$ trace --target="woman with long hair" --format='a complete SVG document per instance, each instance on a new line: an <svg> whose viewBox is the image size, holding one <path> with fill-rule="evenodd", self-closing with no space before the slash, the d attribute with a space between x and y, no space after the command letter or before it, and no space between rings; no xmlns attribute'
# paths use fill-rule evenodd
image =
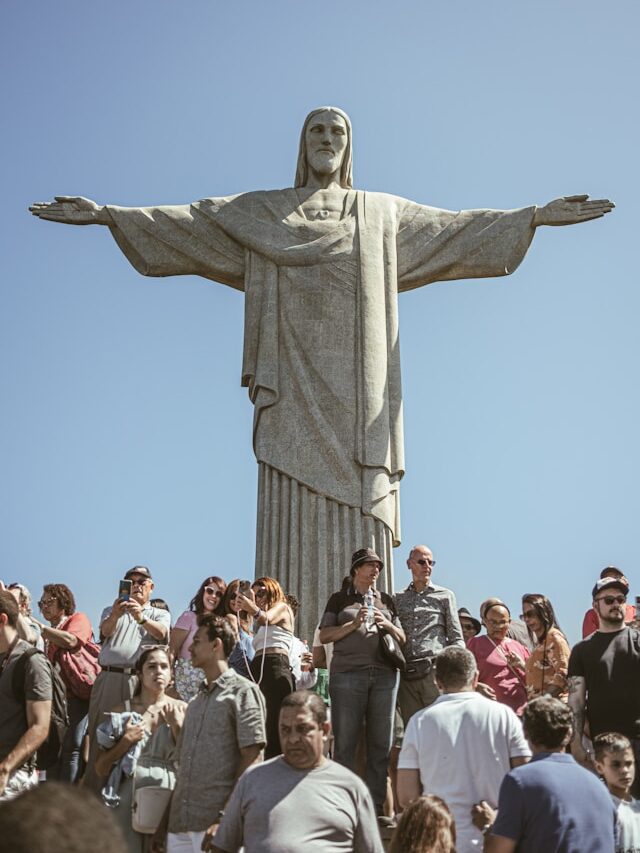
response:
<svg viewBox="0 0 640 853"><path fill-rule="evenodd" d="M389 853L456 853L456 829L454 819L447 805L440 797L433 795L424 795L413 801L402 813L390 845Z"/></svg>
<svg viewBox="0 0 640 853"><path fill-rule="evenodd" d="M218 576L209 576L201 583L188 608L180 616L171 632L169 650L173 663L175 687L181 698L187 702L195 696L204 678L204 672L192 665L190 655L191 642L198 628L197 621L198 617L206 613L222 614L222 602L226 589L226 582Z"/></svg>
<svg viewBox="0 0 640 853"><path fill-rule="evenodd" d="M95 763L96 774L106 780L109 776L109 786L103 790L103 798L112 808L123 830L130 853L146 853L150 850L152 835L136 832L132 825L132 809L137 800L137 792L146 787L156 787L171 790L175 787L176 777L173 761L174 749L184 718L187 703L169 696L165 692L171 682L171 663L166 646L152 646L143 650L135 665L138 683L132 699L117 707L98 728L97 736L99 743L114 744L99 751ZM113 773L114 765L134 753L136 744L141 744L131 775Z"/></svg>
<svg viewBox="0 0 640 853"><path fill-rule="evenodd" d="M528 700L547 694L566 702L568 698L568 687L567 676L570 647L564 634L558 624L552 604L546 596L539 594L525 594L522 599L522 619L526 623L530 636L536 644L532 653L525 663L525 683Z"/></svg>
<svg viewBox="0 0 640 853"><path fill-rule="evenodd" d="M67 690L67 707L70 724L65 736L59 760L54 767L47 770L47 778L73 783L81 776L83 768L81 752L83 739L87 729L90 688L88 682L83 691L69 679L64 657L68 652L77 653L85 646L96 648L92 643L93 635L91 623L84 613L77 612L74 595L67 585L57 584L44 584L42 597L38 603L45 622L38 622L45 645L45 651L52 665L57 665ZM98 672L97 655L95 672Z"/></svg>
<svg viewBox="0 0 640 853"><path fill-rule="evenodd" d="M252 642L252 624L239 596L241 580L235 579L228 584L222 601L221 608L222 615L232 626L238 637L237 642L228 658L228 665L241 675L249 679L252 677L249 669L250 663L255 654Z"/></svg>
<svg viewBox="0 0 640 853"><path fill-rule="evenodd" d="M261 577L254 581L250 590L238 594L243 610L253 617L256 630L253 640L255 655L250 666L251 674L265 696L267 711L266 719L267 739L265 758L271 758L280 754L278 723L280 708L283 699L295 689L289 658L292 645L294 617L283 590L278 581L270 577Z"/></svg>

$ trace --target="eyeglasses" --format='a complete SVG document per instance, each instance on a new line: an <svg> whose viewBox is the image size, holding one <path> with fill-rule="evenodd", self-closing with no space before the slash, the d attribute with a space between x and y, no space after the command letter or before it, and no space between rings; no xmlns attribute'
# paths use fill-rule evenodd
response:
<svg viewBox="0 0 640 853"><path fill-rule="evenodd" d="M148 579L143 577L133 577L128 579L132 581L132 585L143 586L147 583Z"/></svg>
<svg viewBox="0 0 640 853"><path fill-rule="evenodd" d="M211 586L207 586L203 589L205 593L211 596L216 596L220 598L221 594L220 590Z"/></svg>
<svg viewBox="0 0 640 853"><path fill-rule="evenodd" d="M496 627L504 627L509 625L509 620L502 620L498 621L490 619L486 619L488 620L485 620L487 624Z"/></svg>
<svg viewBox="0 0 640 853"><path fill-rule="evenodd" d="M412 560L415 562L420 565L424 566L427 565L432 567L436 565L436 560L434 559L428 559L424 558L426 559L418 559Z"/></svg>
<svg viewBox="0 0 640 853"><path fill-rule="evenodd" d="M607 606L611 606L615 603L620 604L626 603L626 596L622 595L617 596L603 596L594 600L599 601L604 601Z"/></svg>
<svg viewBox="0 0 640 853"><path fill-rule="evenodd" d="M37 603L39 608L41 609L46 606L47 606L52 603L57 602L57 599L54 597L50 597L52 598L42 599Z"/></svg>

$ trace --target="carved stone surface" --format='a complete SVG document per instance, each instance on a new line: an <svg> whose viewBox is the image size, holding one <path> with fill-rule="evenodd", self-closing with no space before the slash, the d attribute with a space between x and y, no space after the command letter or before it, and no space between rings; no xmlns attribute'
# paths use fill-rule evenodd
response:
<svg viewBox="0 0 640 853"><path fill-rule="evenodd" d="M354 549L370 546L386 561L379 585L392 590L392 547L400 542L399 485L404 469L397 293L437 281L511 274L524 257L538 224L569 224L604 215L614 205L580 196L557 200L541 209L449 211L424 206L395 196L353 190L351 176L351 126L347 115L335 108L324 107L309 114L302 129L295 188L202 200L189 205L138 208L102 207L84 198L60 197L53 203L34 204L30 210L41 218L73 224L107 224L122 251L141 274L151 276L195 274L245 291L245 319L242 381L254 405L253 445L259 469L256 575L272 575L301 600L299 634L310 640L329 593L340 587Z"/></svg>

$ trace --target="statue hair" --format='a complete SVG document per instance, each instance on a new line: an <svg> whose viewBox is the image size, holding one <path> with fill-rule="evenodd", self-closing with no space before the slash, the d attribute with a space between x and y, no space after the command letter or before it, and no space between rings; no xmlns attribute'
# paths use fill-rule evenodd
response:
<svg viewBox="0 0 640 853"><path fill-rule="evenodd" d="M352 127L350 118L345 112L338 108L331 106L324 106L313 110L306 116L301 133L299 150L294 187L302 187L306 185L309 173L306 149L306 131L311 119L323 112L332 112L338 115L344 120L347 130L347 142L340 170L340 186L348 190L353 187L352 164Z"/></svg>

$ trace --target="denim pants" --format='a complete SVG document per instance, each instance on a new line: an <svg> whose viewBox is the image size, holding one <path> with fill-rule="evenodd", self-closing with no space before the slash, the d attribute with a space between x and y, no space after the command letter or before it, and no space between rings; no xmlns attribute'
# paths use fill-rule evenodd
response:
<svg viewBox="0 0 640 853"><path fill-rule="evenodd" d="M371 793L377 812L380 813L386 797L389 753L392 745L393 726L398 680L398 672L390 668L369 666L358 670L331 673L329 683L331 702L331 714L334 737L334 759L354 772L357 746L365 723L366 727L366 766L365 781Z"/></svg>

